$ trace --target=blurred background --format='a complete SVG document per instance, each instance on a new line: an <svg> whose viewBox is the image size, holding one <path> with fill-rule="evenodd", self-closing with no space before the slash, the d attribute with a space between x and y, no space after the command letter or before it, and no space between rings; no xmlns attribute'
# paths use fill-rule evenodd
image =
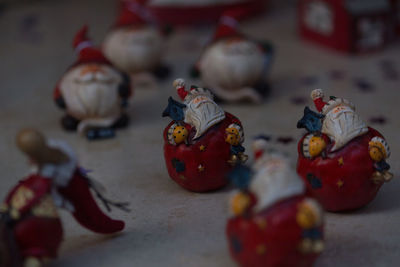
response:
<svg viewBox="0 0 400 267"><path fill-rule="evenodd" d="M62 131L59 121L64 112L57 109L52 99L54 88L65 72L78 58L72 46L74 35L86 23L89 27L89 34L95 46L101 47L104 37L110 32L118 17L119 3L115 0L0 0L0 168L3 172L0 182L0 198L4 197L9 188L29 170L26 160L15 148L14 137L18 129L29 126L39 128L49 136L66 140L75 148L83 166L95 170L95 177L107 186L111 195L133 203L131 214L115 213L128 222L125 234L114 239L96 236L79 227L68 214L62 214L65 227L65 240L58 259L49 266L198 266L234 266L229 256L224 234L227 212L228 190L211 194L197 194L186 192L170 181L163 162L162 132L168 121L160 117L170 95L177 97L171 81L180 76L190 83L201 85L201 80L190 76L190 71L213 36L222 12L227 8L237 7L240 31L250 38L270 44L274 52L273 60L264 78L268 81L270 90L263 104L222 104L225 109L239 117L243 123L247 138L245 146L250 147L251 138L261 133L272 136L278 146L296 159L296 142L304 133L296 128L297 121L302 117L304 106L312 106L310 91L315 88L324 88L326 94L351 99L366 122L384 134L393 152L390 161L395 178L390 184L384 186L372 204L353 214L328 214L326 231L327 247L316 266L398 266L400 243L398 224L400 218L398 186L400 140L399 139L400 87L399 0L149 0L149 9L163 27L172 29L165 41L164 58L167 65L171 67L171 74L153 88L137 85L127 111L131 118L131 125L125 130L119 131L116 138L92 143L76 134Z"/></svg>

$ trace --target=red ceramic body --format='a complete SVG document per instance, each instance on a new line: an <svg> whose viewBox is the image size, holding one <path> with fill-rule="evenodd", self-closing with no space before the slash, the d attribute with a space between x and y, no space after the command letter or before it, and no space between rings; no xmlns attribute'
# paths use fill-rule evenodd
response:
<svg viewBox="0 0 400 267"><path fill-rule="evenodd" d="M304 137L298 142L298 156L297 171L306 184L308 193L317 199L327 211L341 211L352 210L363 207L373 200L382 184L376 184L370 179L375 170L373 161L369 155L368 149L370 140L376 136L383 138L381 134L370 127L367 133L352 140L344 147L337 151L332 153L327 153L326 159L320 156L310 160L302 155L302 145ZM307 175L311 174L321 181L321 186L317 188L312 186ZM327 146L326 151L329 151L333 144L333 142ZM343 164L341 164L341 158L343 158Z"/></svg>
<svg viewBox="0 0 400 267"><path fill-rule="evenodd" d="M305 198L304 194L283 200L257 213L246 216L238 216L230 219L227 225L226 232L229 242L229 246L232 257L243 267L300 267L312 266L318 255L317 253L304 254L299 251L298 246L302 239L303 229L297 224L296 217L299 205Z"/></svg>
<svg viewBox="0 0 400 267"><path fill-rule="evenodd" d="M225 113L226 117L224 120L208 129L201 137L195 140L193 144L188 145L183 143L176 146L169 144L167 140L167 132L169 128L174 122L171 122L164 131L164 156L168 172L171 178L182 187L188 190L196 192L204 192L218 189L226 185L228 182L227 174L232 170L232 166L227 162L230 158L230 144L225 141L226 137L225 129L232 123L241 124L239 120L229 113ZM174 158L185 163L185 170L182 172L177 172L172 163ZM199 171L198 167L200 165L204 166L204 171ZM195 129L192 128L188 136L192 136ZM204 150L200 151L203 145Z"/></svg>

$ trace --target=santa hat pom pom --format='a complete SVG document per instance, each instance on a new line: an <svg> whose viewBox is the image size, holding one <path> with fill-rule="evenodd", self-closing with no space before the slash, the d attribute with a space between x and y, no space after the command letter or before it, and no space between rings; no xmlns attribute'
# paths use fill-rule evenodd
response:
<svg viewBox="0 0 400 267"><path fill-rule="evenodd" d="M312 100L314 100L319 98L323 99L321 98L324 98L324 94L322 89L316 89L311 92L311 96Z"/></svg>
<svg viewBox="0 0 400 267"><path fill-rule="evenodd" d="M179 79L175 79L173 83L173 87L176 89L180 88L181 87L185 87L185 80L181 78L177 78Z"/></svg>
<svg viewBox="0 0 400 267"><path fill-rule="evenodd" d="M254 154L255 158L257 159L261 157L264 153L268 146L268 138L265 138L261 136L259 137L257 137L253 142L252 147Z"/></svg>

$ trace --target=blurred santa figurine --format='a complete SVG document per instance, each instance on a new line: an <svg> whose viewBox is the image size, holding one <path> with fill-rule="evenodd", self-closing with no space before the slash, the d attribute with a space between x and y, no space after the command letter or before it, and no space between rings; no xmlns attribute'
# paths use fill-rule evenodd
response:
<svg viewBox="0 0 400 267"><path fill-rule="evenodd" d="M240 189L231 198L231 209L233 216L228 222L226 231L229 242L230 251L234 259L242 266L254 267L287 266L312 266L317 257L323 249L323 211L317 202L305 196L305 186L291 165L289 159L280 153L267 149L267 140L260 136L253 144L255 162L251 168L243 166L237 167L230 176L232 182Z"/></svg>
<svg viewBox="0 0 400 267"><path fill-rule="evenodd" d="M390 149L384 137L376 130L368 126L355 111L355 106L349 100L332 96L328 102L324 102L324 95L321 89L312 90L311 97L319 113L313 111L306 107L304 111L304 116L298 123L297 128L306 128L307 132L300 141L298 148L299 155L298 166L298 172L306 183L309 190L323 205L326 210L333 211L349 210L362 207L371 201L375 196L382 184L391 180L393 176L389 171L390 167L386 160L390 155Z"/></svg>
<svg viewBox="0 0 400 267"><path fill-rule="evenodd" d="M260 103L267 94L268 86L266 78L272 59L272 46L266 43L262 44L254 41L246 37L238 31L238 22L235 18L235 10L224 12L220 20L212 41L203 52L199 61L193 69L193 76L199 74L206 87L212 88L213 93L222 100L230 102L234 102L244 100L256 103Z"/></svg>
<svg viewBox="0 0 400 267"><path fill-rule="evenodd" d="M114 129L119 128L126 127L129 121L129 117L124 111L131 93L130 78L111 64L109 60L105 57L99 49L95 48L89 38L87 37L88 27L84 26L76 35L73 42L73 46L78 56L78 60L68 69L58 83L54 91L54 99L57 105L66 111L66 115L62 119L62 124L65 129L71 131L75 130L91 139L110 137L114 136Z"/></svg>
<svg viewBox="0 0 400 267"><path fill-rule="evenodd" d="M168 106L163 113L164 117L169 116L173 121L164 129L164 155L168 171L172 179L180 185L185 188L192 191L201 192L215 190L222 187L228 183L227 175L236 164L246 161L247 157L244 153L244 148L242 144L244 140L244 133L240 120L224 110L214 102L212 94L206 89L195 86L191 86L190 90L186 90L184 79L178 79L174 81L174 86L183 103L176 101L170 97L168 101Z"/></svg>
<svg viewBox="0 0 400 267"><path fill-rule="evenodd" d="M160 79L166 78L169 73L169 68L162 64L162 59L164 48L164 35L160 28L156 26L155 20L145 5L148 0L120 0L121 8L119 16L114 26L105 38L103 45L103 50L105 54L111 61L111 62L124 71L134 76L134 81L141 80L152 82L153 75Z"/></svg>
<svg viewBox="0 0 400 267"><path fill-rule="evenodd" d="M62 141L48 140L38 131L30 129L19 131L16 142L20 150L27 155L35 170L26 178L20 181L9 193L1 206L0 218L0 260L1 266L10 267L37 267L42 266L44 260L56 257L60 245L63 239L63 231L61 221L58 214L58 208L63 208L69 211L80 224L91 231L102 234L110 234L122 231L125 225L123 221L114 220L103 213L97 204L90 191L94 190L97 196L110 210L110 204L126 210L126 204L112 202L103 197L99 191L103 190L100 185L90 178L86 174L79 166L76 158L71 148Z"/></svg>

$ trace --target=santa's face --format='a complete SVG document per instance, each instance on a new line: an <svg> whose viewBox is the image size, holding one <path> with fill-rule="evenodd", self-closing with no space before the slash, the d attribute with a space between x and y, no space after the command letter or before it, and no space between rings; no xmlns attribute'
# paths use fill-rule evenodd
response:
<svg viewBox="0 0 400 267"><path fill-rule="evenodd" d="M159 65L162 53L163 45L163 39L160 33L154 28L145 26L141 27L133 27L122 28L111 31L106 38L104 42L104 53L117 67L129 73L134 73L146 71L150 71Z"/></svg>
<svg viewBox="0 0 400 267"><path fill-rule="evenodd" d="M68 113L78 119L96 118L115 115L115 113L120 113L119 104L118 87L122 80L121 75L114 69L106 65L100 64L84 64L73 68L64 75L60 83L60 89L68 110Z"/></svg>
<svg viewBox="0 0 400 267"><path fill-rule="evenodd" d="M234 90L249 86L253 86L256 82L260 81L262 77L264 67L264 63L265 54L257 44L246 40L237 38L235 39L222 40L214 44L206 50L201 61L200 70L202 74L202 77L207 85L220 87L226 89Z"/></svg>
<svg viewBox="0 0 400 267"><path fill-rule="evenodd" d="M272 153L265 152L268 153L257 159L257 160L253 167L255 174L249 188L257 197L257 203L256 210L260 210L270 206L280 200L297 195L302 194L304 190L304 185L300 178L296 173L289 160L285 156L272 152Z"/></svg>
<svg viewBox="0 0 400 267"><path fill-rule="evenodd" d="M184 104L186 104L185 115L185 122L190 124L196 128L196 134L194 138L195 139L199 137L211 127L221 121L225 118L225 113L222 108L217 105L209 96L203 95L199 95L194 97L189 101Z"/></svg>
<svg viewBox="0 0 400 267"><path fill-rule="evenodd" d="M338 105L326 113L323 123L322 132L330 137L335 143L335 145L332 149L332 151L338 150L354 138L363 134L367 132L368 128L357 113L355 113L354 109L348 105L343 103Z"/></svg>

